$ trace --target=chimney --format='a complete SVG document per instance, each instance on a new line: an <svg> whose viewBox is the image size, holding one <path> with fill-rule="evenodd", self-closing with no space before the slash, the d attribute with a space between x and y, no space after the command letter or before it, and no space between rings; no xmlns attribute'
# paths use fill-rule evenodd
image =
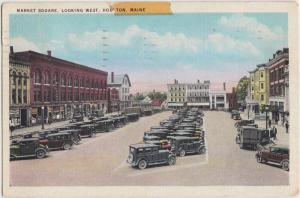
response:
<svg viewBox="0 0 300 198"><path fill-rule="evenodd" d="M227 83L223 82L223 90L226 91L226 84Z"/></svg>
<svg viewBox="0 0 300 198"><path fill-rule="evenodd" d="M198 78L197 83L200 83L200 80Z"/></svg>
<svg viewBox="0 0 300 198"><path fill-rule="evenodd" d="M51 56L51 50L47 50L47 55L50 56Z"/></svg>
<svg viewBox="0 0 300 198"><path fill-rule="evenodd" d="M10 54L13 54L14 53L13 46L10 46Z"/></svg>
<svg viewBox="0 0 300 198"><path fill-rule="evenodd" d="M114 83L114 72L111 72L111 83Z"/></svg>

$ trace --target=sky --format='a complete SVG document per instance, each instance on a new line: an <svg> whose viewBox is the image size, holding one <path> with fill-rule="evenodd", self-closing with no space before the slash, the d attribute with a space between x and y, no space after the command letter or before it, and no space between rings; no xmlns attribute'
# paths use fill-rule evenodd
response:
<svg viewBox="0 0 300 198"><path fill-rule="evenodd" d="M225 81L228 92L239 80L257 65L268 61L276 51L288 45L287 31L288 27L288 13L179 13L181 14L163 15L127 16L117 16L110 14L56 14L46 15L14 14L10 15L10 25L9 29L10 39L10 45L14 46L14 51L24 51L31 50L44 53L48 50L52 50L52 56L92 67L117 74L127 73L132 83L131 93L153 91L166 91L166 84L171 83L176 79L180 82L192 82L210 80L212 84L212 89L220 89Z"/></svg>

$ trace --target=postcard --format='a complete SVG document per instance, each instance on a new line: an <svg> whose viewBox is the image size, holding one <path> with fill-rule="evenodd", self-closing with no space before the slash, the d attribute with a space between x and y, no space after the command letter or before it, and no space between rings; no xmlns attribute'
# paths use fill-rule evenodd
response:
<svg viewBox="0 0 300 198"><path fill-rule="evenodd" d="M289 197L297 195L299 186L298 173L299 169L298 64L298 25L297 4L292 2L100 2L7 2L2 4L2 93L3 197L10 197L218 197Z"/></svg>

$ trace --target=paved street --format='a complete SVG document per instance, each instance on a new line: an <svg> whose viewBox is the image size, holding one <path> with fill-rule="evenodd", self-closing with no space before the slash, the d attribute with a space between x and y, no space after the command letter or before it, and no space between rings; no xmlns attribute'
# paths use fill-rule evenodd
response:
<svg viewBox="0 0 300 198"><path fill-rule="evenodd" d="M148 168L144 170L140 170L130 167L126 162L129 144L139 142L142 138L144 131L149 130L150 126L158 125L159 121L167 118L172 112L162 112L149 117L143 117L137 122L129 124L124 127L109 133L97 134L96 138L90 138L84 139L80 145L74 147L69 151L52 151L49 157L40 160L34 159L10 161L11 185L24 186L33 186L62 185L66 186L73 185L177 185L186 185L190 186L195 185L288 185L288 173L275 166L257 163L254 156L256 152L248 150L241 150L235 142L236 129L234 127L234 122L230 117L229 113L218 111L205 111L204 124L206 131L207 155L192 155L181 158L177 157L177 162L175 166L159 166Z"/></svg>

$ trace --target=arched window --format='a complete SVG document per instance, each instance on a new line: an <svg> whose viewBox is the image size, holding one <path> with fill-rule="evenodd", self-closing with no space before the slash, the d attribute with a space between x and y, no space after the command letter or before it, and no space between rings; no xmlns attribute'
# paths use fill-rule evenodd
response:
<svg viewBox="0 0 300 198"><path fill-rule="evenodd" d="M51 80L50 72L49 71L45 71L44 76L44 84L50 84L51 83L50 79Z"/></svg>
<svg viewBox="0 0 300 198"><path fill-rule="evenodd" d="M12 84L15 85L16 85L16 72L14 70L12 73Z"/></svg>
<svg viewBox="0 0 300 198"><path fill-rule="evenodd" d="M34 73L34 83L41 83L41 72L39 70L35 70Z"/></svg>
<svg viewBox="0 0 300 198"><path fill-rule="evenodd" d="M78 87L79 83L78 76L76 76L75 79L75 87Z"/></svg>
<svg viewBox="0 0 300 198"><path fill-rule="evenodd" d="M58 85L59 83L59 77L58 72L55 72L54 75L53 79L53 83L54 85Z"/></svg>
<svg viewBox="0 0 300 198"><path fill-rule="evenodd" d="M63 85L66 85L66 78L65 74L62 74L61 77L61 83L59 84Z"/></svg>
<svg viewBox="0 0 300 198"><path fill-rule="evenodd" d="M86 86L88 89L90 84L89 83L89 79L87 79L86 82Z"/></svg>
<svg viewBox="0 0 300 198"><path fill-rule="evenodd" d="M68 86L72 86L73 84L73 79L71 75L69 75L68 80Z"/></svg>

